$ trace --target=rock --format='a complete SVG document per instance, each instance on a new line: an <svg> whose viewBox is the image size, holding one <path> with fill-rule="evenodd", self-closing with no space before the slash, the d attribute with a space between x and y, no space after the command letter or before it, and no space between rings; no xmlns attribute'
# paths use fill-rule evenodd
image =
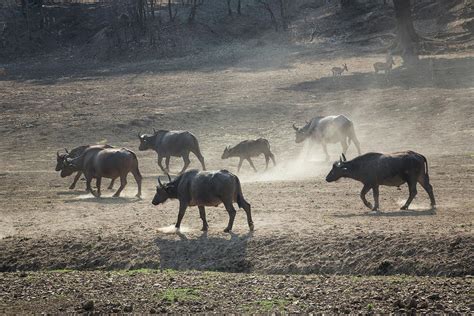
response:
<svg viewBox="0 0 474 316"><path fill-rule="evenodd" d="M125 305L123 311L127 313L129 313L133 312L133 305L131 304L127 304L129 305Z"/></svg>
<svg viewBox="0 0 474 316"><path fill-rule="evenodd" d="M433 300L438 300L440 299L440 295L438 293L434 293L430 295L429 294L428 299Z"/></svg>
<svg viewBox="0 0 474 316"><path fill-rule="evenodd" d="M90 300L87 301L82 304L82 309L86 311L90 311L94 310L94 301Z"/></svg>

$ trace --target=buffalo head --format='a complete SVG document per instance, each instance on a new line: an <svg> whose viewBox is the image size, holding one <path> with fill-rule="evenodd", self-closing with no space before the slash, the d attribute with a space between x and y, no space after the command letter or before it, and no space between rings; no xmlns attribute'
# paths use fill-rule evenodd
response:
<svg viewBox="0 0 474 316"><path fill-rule="evenodd" d="M226 159L230 157L230 146L227 146L224 150L223 155L222 153L221 159Z"/></svg>
<svg viewBox="0 0 474 316"><path fill-rule="evenodd" d="M60 176L64 178L65 177L69 176L75 172L79 170L79 168L77 165L77 159L70 158L66 156L63 160L63 166L61 170Z"/></svg>
<svg viewBox="0 0 474 316"><path fill-rule="evenodd" d="M168 175L169 182L163 185L158 176L158 185L156 188L156 192L152 202L153 205L158 205L164 203L169 198L175 198L177 195L177 190L176 185L173 181L172 183L170 176Z"/></svg>
<svg viewBox="0 0 474 316"><path fill-rule="evenodd" d="M293 126L292 126L296 133L295 143L300 143L307 139L310 135L309 128L307 128L309 123L307 123L307 125L302 128L298 128L294 123Z"/></svg>
<svg viewBox="0 0 474 316"><path fill-rule="evenodd" d="M57 163L55 169L55 171L59 171L63 170L64 166L64 161L69 157L69 153L67 149L65 149L66 154L60 154L58 150L57 155Z"/></svg>
<svg viewBox="0 0 474 316"><path fill-rule="evenodd" d="M154 147L154 135L144 134L140 134L140 133L137 135L140 141L140 144L138 148L140 151L144 151L149 149L153 149Z"/></svg>
<svg viewBox="0 0 474 316"><path fill-rule="evenodd" d="M338 180L342 177L343 177L347 176L348 172L347 164L346 162L346 158L344 154L342 154L339 161L335 162L333 165L331 170L327 176L326 179L327 182L333 182Z"/></svg>

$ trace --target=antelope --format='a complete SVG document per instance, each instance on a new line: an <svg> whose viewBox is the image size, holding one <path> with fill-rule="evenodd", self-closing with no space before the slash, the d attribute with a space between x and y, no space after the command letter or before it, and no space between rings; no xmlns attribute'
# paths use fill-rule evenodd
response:
<svg viewBox="0 0 474 316"><path fill-rule="evenodd" d="M349 72L348 71L347 65L344 63L342 68L340 67L333 67L332 69L332 73L333 77L336 76L341 76L344 71L345 71Z"/></svg>
<svg viewBox="0 0 474 316"><path fill-rule="evenodd" d="M395 64L391 55L389 55L386 57L386 61L385 63L381 62L377 62L373 64L374 69L376 74L380 71L384 71L385 74L391 73L392 67L392 65L396 65Z"/></svg>

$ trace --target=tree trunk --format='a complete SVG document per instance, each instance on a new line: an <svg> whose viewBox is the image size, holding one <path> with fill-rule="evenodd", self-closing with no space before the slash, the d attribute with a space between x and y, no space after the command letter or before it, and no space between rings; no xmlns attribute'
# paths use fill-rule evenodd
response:
<svg viewBox="0 0 474 316"><path fill-rule="evenodd" d="M172 22L174 18L173 16L172 9L172 1L170 0L168 0L168 8L169 18L170 22Z"/></svg>
<svg viewBox="0 0 474 316"><path fill-rule="evenodd" d="M242 15L241 10L241 0L238 0L237 5L237 13L239 16Z"/></svg>
<svg viewBox="0 0 474 316"><path fill-rule="evenodd" d="M228 15L231 16L232 16L231 1L232 0L227 0Z"/></svg>
<svg viewBox="0 0 474 316"><path fill-rule="evenodd" d="M401 56L404 63L409 64L416 63L418 60L418 47L419 38L414 28L412 16L411 5L411 0L393 0L395 11L396 21L397 19L398 37L399 45L401 49Z"/></svg>

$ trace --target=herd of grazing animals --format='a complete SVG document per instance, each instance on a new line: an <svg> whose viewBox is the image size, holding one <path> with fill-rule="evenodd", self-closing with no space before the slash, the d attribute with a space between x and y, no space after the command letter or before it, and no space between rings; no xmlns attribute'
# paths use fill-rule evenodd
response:
<svg viewBox="0 0 474 316"><path fill-rule="evenodd" d="M232 229L236 211L233 204L235 203L246 212L249 229L253 231L254 227L250 205L244 198L239 178L227 170L207 171L197 138L189 131L180 131L154 130L153 134L138 134L140 151L152 149L157 152L159 168L168 176L169 182L163 184L158 177L158 184L152 204L159 205L169 199L177 199L179 203L179 212L175 227L179 229L186 210L189 206L198 206L203 225L202 230L207 232L208 226L204 207L224 204L229 216L229 222L224 231L229 233ZM296 136L295 142L300 143L305 140L321 144L328 160L327 144L340 143L343 151L339 161L335 162L326 178L327 183L343 178L350 178L361 182L363 186L360 196L364 204L374 212L379 212L379 185L400 187L407 182L409 190L409 197L401 209L406 211L417 193L417 182L421 185L429 196L432 208L436 206L433 190L429 180L428 163L424 156L413 151L409 151L386 154L372 152L361 155L360 146L352 121L342 115L337 116L315 117L300 128L293 124ZM62 154L57 153L56 171L60 171L61 178L77 172L70 189L73 189L82 173L86 179L86 190L99 198L101 194L101 178L112 178L109 188L111 190L115 179L120 178L120 186L113 197L118 197L126 185L128 173L132 172L138 187L137 197L141 196L142 177L139 170L137 155L127 148L116 148L109 145L88 145L75 148ZM275 166L275 155L270 151L270 143L264 137L254 140L245 140L232 147L226 146L222 155L222 159L233 157L239 157L238 173L242 165L243 160L247 160L253 169L257 171L251 159L264 154L267 169L270 158ZM171 156L183 158L184 166L174 180L169 175L169 161ZM193 170L186 171L190 163L189 155L191 151L201 163L203 171ZM359 156L347 162L345 155L351 142L356 146ZM366 196L369 190L373 191L374 205L367 201ZM93 191L91 184L92 178L96 179L97 192ZM161 164L164 157L166 168Z"/></svg>

